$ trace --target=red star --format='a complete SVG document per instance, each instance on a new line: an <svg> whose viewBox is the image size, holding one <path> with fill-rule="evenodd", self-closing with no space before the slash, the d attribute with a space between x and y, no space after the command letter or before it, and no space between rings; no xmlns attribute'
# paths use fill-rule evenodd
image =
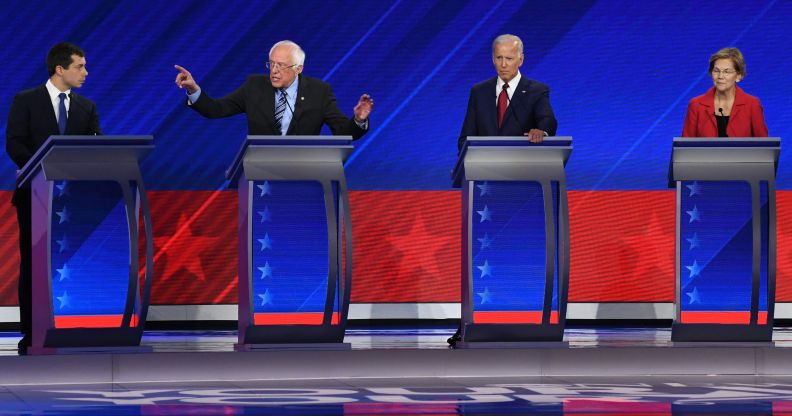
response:
<svg viewBox="0 0 792 416"><path fill-rule="evenodd" d="M622 242L621 249L625 256L622 264L629 279L650 290L654 296L666 297L672 293L664 293L663 289L673 289L672 285L665 284L669 281L673 282L675 272L674 263L675 259L674 232L674 227L672 223L665 224L660 222L656 213L653 213L649 222L644 226L636 230L624 230L625 234L621 238Z"/></svg>
<svg viewBox="0 0 792 416"><path fill-rule="evenodd" d="M154 237L155 255L155 265L165 264L164 270L160 270L157 274L165 279L176 276L179 271L184 269L202 281L206 278L201 260L206 253L212 253L216 248L220 238L195 235L190 227L195 217L189 218L182 213L172 235ZM167 255L165 261L156 261L163 254Z"/></svg>
<svg viewBox="0 0 792 416"><path fill-rule="evenodd" d="M401 256L397 280L406 279L412 280L423 275L437 277L444 274L444 267L440 265L438 258L438 252L446 249L458 239L450 237L442 237L427 227L423 217L420 213L412 223L409 230L403 234L391 234L385 238Z"/></svg>

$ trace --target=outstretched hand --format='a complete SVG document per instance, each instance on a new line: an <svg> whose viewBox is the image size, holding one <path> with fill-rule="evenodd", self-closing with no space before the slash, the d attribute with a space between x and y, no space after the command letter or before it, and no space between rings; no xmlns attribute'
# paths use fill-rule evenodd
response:
<svg viewBox="0 0 792 416"><path fill-rule="evenodd" d="M175 82L178 87L186 89L189 94L192 94L198 91L200 88L192 76L191 73L184 68L178 65L174 65L175 69L179 71L176 77Z"/></svg>
<svg viewBox="0 0 792 416"><path fill-rule="evenodd" d="M363 94L360 98L357 104L354 108L354 116L356 121L361 122L365 122L368 118L373 108L374 104L374 100L367 94Z"/></svg>

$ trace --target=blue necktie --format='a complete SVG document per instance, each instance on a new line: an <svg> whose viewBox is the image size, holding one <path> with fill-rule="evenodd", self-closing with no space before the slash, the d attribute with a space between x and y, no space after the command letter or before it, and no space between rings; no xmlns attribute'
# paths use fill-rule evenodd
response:
<svg viewBox="0 0 792 416"><path fill-rule="evenodd" d="M282 134L282 121L283 117L287 104L287 96L284 89L279 89L281 94L276 107L275 110L276 127L279 133Z"/></svg>
<svg viewBox="0 0 792 416"><path fill-rule="evenodd" d="M66 129L67 117L67 113L65 103L66 93L60 93L59 95L60 101L59 106L59 110L58 123L60 134L64 136Z"/></svg>

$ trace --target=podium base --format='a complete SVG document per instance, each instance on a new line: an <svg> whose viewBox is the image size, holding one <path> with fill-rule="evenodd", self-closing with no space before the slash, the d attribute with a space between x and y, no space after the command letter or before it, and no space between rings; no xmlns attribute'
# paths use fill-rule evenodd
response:
<svg viewBox="0 0 792 416"><path fill-rule="evenodd" d="M671 341L675 343L682 342L737 342L766 343L766 345L772 342L773 330L772 324L766 325L718 324L695 324L673 323L672 328Z"/></svg>
<svg viewBox="0 0 792 416"><path fill-rule="evenodd" d="M234 350L239 352L262 351L266 351L268 350L275 351L279 350L284 351L334 351L351 350L351 343L299 343L257 344L244 344L234 343Z"/></svg>
<svg viewBox="0 0 792 416"><path fill-rule="evenodd" d="M154 351L151 346L105 346L83 347L31 347L27 347L27 355L65 355L88 354L131 354L150 353Z"/></svg>
<svg viewBox="0 0 792 416"><path fill-rule="evenodd" d="M454 348L459 349L541 349L545 348L550 349L558 349L569 348L569 342L547 341L543 342L538 342L459 342L455 344Z"/></svg>
<svg viewBox="0 0 792 416"><path fill-rule="evenodd" d="M560 324L487 324L465 323L462 335L462 343L478 342L495 343L516 343L551 342L559 342L563 341L564 331L564 325Z"/></svg>

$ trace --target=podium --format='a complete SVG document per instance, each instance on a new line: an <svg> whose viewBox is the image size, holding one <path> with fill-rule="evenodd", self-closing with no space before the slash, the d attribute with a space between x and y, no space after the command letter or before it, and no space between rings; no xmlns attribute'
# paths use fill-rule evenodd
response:
<svg viewBox="0 0 792 416"><path fill-rule="evenodd" d="M138 163L154 148L152 136L51 136L17 174L17 187L31 187L32 207L32 345L28 351L34 355L81 349L107 349L139 346L148 309L153 271L153 244L150 211ZM140 215L144 224L141 237ZM140 247L144 247L144 256L140 256Z"/></svg>
<svg viewBox="0 0 792 416"><path fill-rule="evenodd" d="M768 342L772 340L774 308L776 265L776 244L775 179L780 149L780 138L678 138L674 137L669 186L676 188L676 314L672 329L672 341L721 341Z"/></svg>
<svg viewBox="0 0 792 416"><path fill-rule="evenodd" d="M468 137L453 172L453 186L462 188L463 216L462 285L461 308L462 347L483 343L562 341L567 306L569 267L569 220L564 167L572 150L572 137L546 137L542 143L532 144L524 137Z"/></svg>
<svg viewBox="0 0 792 416"><path fill-rule="evenodd" d="M239 268L238 349L261 348L348 348L350 344L343 344L351 288L352 264L351 220L343 163L353 149L351 136L248 136L226 174L231 186L238 189L239 213Z"/></svg>

